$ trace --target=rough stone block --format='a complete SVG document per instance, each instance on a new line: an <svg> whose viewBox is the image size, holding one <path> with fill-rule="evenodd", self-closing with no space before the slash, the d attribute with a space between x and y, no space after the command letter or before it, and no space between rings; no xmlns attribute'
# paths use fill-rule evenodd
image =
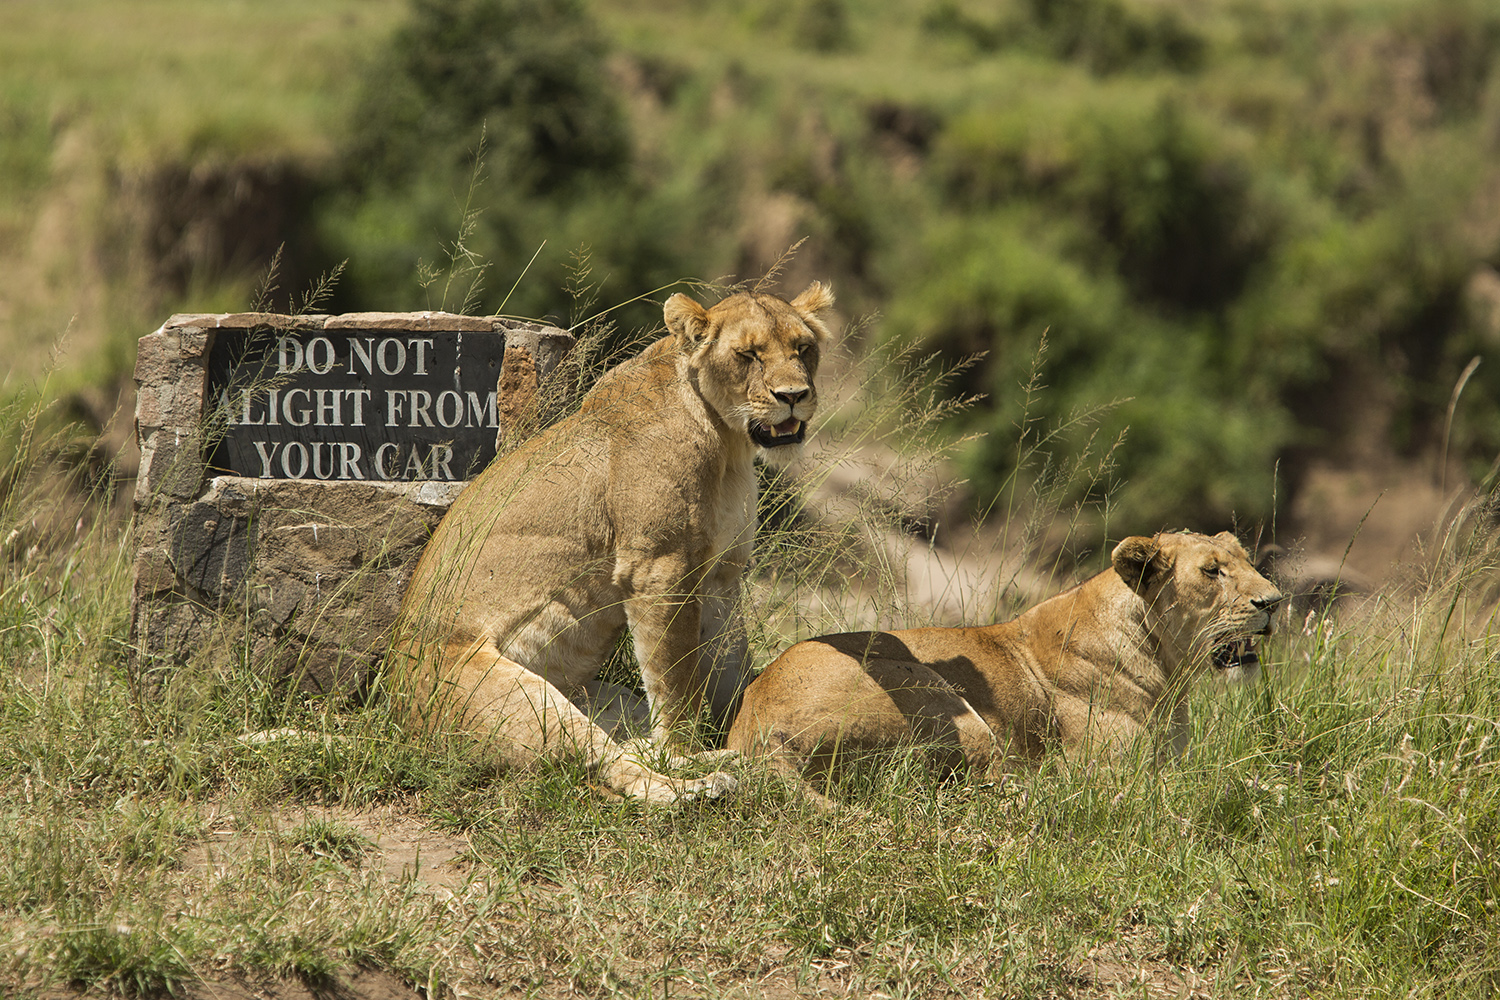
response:
<svg viewBox="0 0 1500 1000"><path fill-rule="evenodd" d="M163 427L153 432L141 442L141 457L135 501L138 512L149 505L151 498L160 497L180 501L187 500L195 496L202 481L202 468L199 439L196 433Z"/></svg>
<svg viewBox="0 0 1500 1000"><path fill-rule="evenodd" d="M346 314L329 318L324 327L328 330L360 329L441 332L493 332L496 328L496 321L490 318L469 316L440 312L399 313L366 312Z"/></svg>
<svg viewBox="0 0 1500 1000"><path fill-rule="evenodd" d="M142 387L153 387L175 383L181 362L180 337L159 331L139 339L134 377Z"/></svg>
<svg viewBox="0 0 1500 1000"><path fill-rule="evenodd" d="M429 313L294 317L242 313L176 315L138 343L136 425L142 455L135 499L137 522L131 622L133 661L138 678L147 687L166 681L183 668L218 670L248 661L265 679L320 693L351 693L363 686L380 663L408 578L433 528L464 485L462 481L375 482L207 477L205 457L208 363L217 336L241 336L254 329L505 334L506 348L495 408L526 427L534 426L537 389L571 345L571 337L554 328L497 319Z"/></svg>

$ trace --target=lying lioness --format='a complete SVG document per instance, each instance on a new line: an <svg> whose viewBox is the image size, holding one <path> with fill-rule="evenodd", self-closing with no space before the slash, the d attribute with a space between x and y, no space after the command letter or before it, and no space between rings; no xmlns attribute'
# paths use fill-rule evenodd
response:
<svg viewBox="0 0 1500 1000"><path fill-rule="evenodd" d="M1034 607L1012 621L983 627L918 629L829 635L798 643L772 662L748 688L727 745L747 755L772 755L780 767L823 779L835 775L841 762L904 747L930 748L929 760L941 771L987 772L1014 760L1036 761L1053 745L1067 749L1090 746L1117 753L1146 730L1163 738L1161 750L1180 754L1190 731L1186 696L1191 682L1209 669L1240 680L1255 676L1260 666L1254 639L1271 631L1272 612L1284 596L1251 565L1241 544L1228 532L1212 537L1184 532L1125 538L1112 552L1112 568Z"/></svg>

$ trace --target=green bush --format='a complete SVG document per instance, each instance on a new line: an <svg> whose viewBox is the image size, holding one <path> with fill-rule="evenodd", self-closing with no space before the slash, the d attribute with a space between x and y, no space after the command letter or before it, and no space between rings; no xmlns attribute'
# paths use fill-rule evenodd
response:
<svg viewBox="0 0 1500 1000"><path fill-rule="evenodd" d="M412 0L410 19L394 36L385 54L369 68L355 118L351 161L371 179L400 181L433 168L461 169L483 135L490 148L489 163L510 183L537 192L558 191L590 175L617 176L629 162L629 129L604 73L605 42L578 0Z"/></svg>
<svg viewBox="0 0 1500 1000"><path fill-rule="evenodd" d="M922 28L930 34L960 39L980 53L991 53L1013 46L1029 47L1058 59L1077 62L1102 75L1130 69L1165 69L1190 72L1202 65L1207 46L1205 39L1188 25L1173 7L1155 5L1148 10L1116 0L1024 0L1001 8L998 16L979 17L954 0L939 0L928 7L922 18Z"/></svg>
<svg viewBox="0 0 1500 1000"><path fill-rule="evenodd" d="M1024 0L1023 6L1031 24L1051 52L1061 58L1081 61L1097 72L1105 73L1136 66L1161 67L1187 72L1198 67L1204 55L1205 41L1184 23L1175 8L1158 5L1148 12L1137 10L1117 0Z"/></svg>
<svg viewBox="0 0 1500 1000"><path fill-rule="evenodd" d="M886 321L886 334L934 346L949 356L989 352L963 389L986 394L990 404L971 417L969 427L988 432L969 452L967 471L981 495L992 493L1017 472L1016 427L1029 420L1058 433L1051 447L1057 461L1067 465L1086 453L1097 459L1123 435L1112 460L1124 474L1111 502L1120 522L1149 526L1220 523L1269 517L1274 489L1270 471L1291 430L1287 414L1262 394L1245 392L1212 324L1175 321L1135 306L1123 281L1070 260L1066 250L1078 230L1067 224L1046 225L1036 212L1001 212L948 225L932 233L909 280L922 294L901 298ZM1021 403L1043 334L1048 345L1040 369L1040 390ZM1091 484L1085 477L1078 486L1104 492L1115 486L1111 477Z"/></svg>
<svg viewBox="0 0 1500 1000"><path fill-rule="evenodd" d="M1253 266L1265 256L1276 225L1274 212L1254 191L1250 167L1226 141L1169 95L1147 100L1090 93L1067 104L1049 99L960 116L940 138L934 166L954 204L992 204L1015 197L1045 201L1061 212L1077 212L1098 242L1087 251L1100 256L1126 280L1135 297L1178 309L1217 309L1238 296Z"/></svg>
<svg viewBox="0 0 1500 1000"><path fill-rule="evenodd" d="M1500 48L1500 10L1482 0L1441 0L1436 3L1420 5L1398 19L1396 29L1399 34L1413 40L1420 50L1422 81L1444 115L1452 117L1468 116L1479 109Z"/></svg>
<svg viewBox="0 0 1500 1000"><path fill-rule="evenodd" d="M816 52L833 52L849 48L852 44L849 14L845 0L803 0L796 8L794 30L796 40L801 46Z"/></svg>
<svg viewBox="0 0 1500 1000"><path fill-rule="evenodd" d="M674 189L656 190L635 170L630 129L604 65L608 47L582 3L533 0L412 0L409 19L368 68L350 127L344 184L328 193L319 206L317 227L325 259L349 261L336 295L338 308L410 309L413 305L457 311L506 312L571 325L585 318L591 302L606 294L618 302L675 282L686 273L681 256L694 241L682 228L695 218ZM625 309L618 318L623 329L657 324L659 309L646 304Z"/></svg>
<svg viewBox="0 0 1500 1000"><path fill-rule="evenodd" d="M1082 207L1095 230L1115 253L1114 265L1138 297L1189 310L1220 307L1238 295L1251 268L1264 257L1268 241L1265 218L1255 213L1248 169L1173 100L1163 98L1143 114L1121 115L1112 107L1085 116L1076 144L1077 170L1068 182L1066 195Z"/></svg>
<svg viewBox="0 0 1500 1000"><path fill-rule="evenodd" d="M1100 81L1076 74L1051 76L1049 86L1000 92L950 115L937 134L928 163L934 199L911 227L917 238L880 254L890 293L886 334L954 352L990 352L966 388L991 397L965 424L997 440L972 449L970 475L979 484L1003 483L1015 470L1012 423L1037 339L1047 330L1049 350L1040 376L1048 391L1025 404L1051 426L1124 398L1086 430L1056 438L1059 456L1083 447L1090 432L1107 441L1129 428L1115 456L1123 486L1114 498L1117 519L1150 525L1192 523L1227 527L1266 518L1289 492L1272 484L1276 468L1292 487L1311 456L1344 446L1371 426L1396 453L1415 458L1439 446L1475 480L1484 480L1500 447L1500 376L1481 362L1450 420L1447 411L1460 373L1474 357L1488 357L1482 319L1466 312L1464 289L1491 237L1465 221L1483 203L1485 128L1495 86L1487 82L1476 114L1457 118L1433 67L1456 63L1477 80L1491 78L1480 49L1486 18L1458 3L1404 16L1409 38L1322 21L1320 31L1347 33L1345 47L1317 57L1299 51L1287 58L1322 60L1308 75L1329 81L1325 104L1308 106L1278 84L1243 91L1225 105L1172 78ZM1436 115L1414 97L1398 103L1335 75L1348 62L1364 73L1396 73L1373 57L1391 46L1419 54ZM1447 25L1472 26L1474 39L1454 41Z"/></svg>

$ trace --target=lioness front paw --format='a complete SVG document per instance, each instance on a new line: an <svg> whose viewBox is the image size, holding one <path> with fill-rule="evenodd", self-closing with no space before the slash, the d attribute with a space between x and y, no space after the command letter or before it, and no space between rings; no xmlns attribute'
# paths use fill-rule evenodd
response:
<svg viewBox="0 0 1500 1000"><path fill-rule="evenodd" d="M738 791L739 783L737 778L725 772L715 772L701 778L683 781L683 788L679 796L682 801L692 801L698 799L712 800Z"/></svg>
<svg viewBox="0 0 1500 1000"><path fill-rule="evenodd" d="M742 758L740 752L732 749L720 749L697 752L684 755L676 753L648 738L636 738L620 742L622 751L644 766L653 766L668 770L673 770L690 767L721 766Z"/></svg>
<svg viewBox="0 0 1500 1000"><path fill-rule="evenodd" d="M602 775L606 782L623 797L638 799L652 805L669 805L673 803L715 799L738 790L738 780L726 772L715 772L698 778L682 779L669 777L632 761L622 760L617 762Z"/></svg>

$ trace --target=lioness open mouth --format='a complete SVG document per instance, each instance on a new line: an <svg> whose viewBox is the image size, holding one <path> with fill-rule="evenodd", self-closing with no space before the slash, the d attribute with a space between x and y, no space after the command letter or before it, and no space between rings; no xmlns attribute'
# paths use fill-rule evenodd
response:
<svg viewBox="0 0 1500 1000"><path fill-rule="evenodd" d="M800 443L804 440L806 423L794 417L773 426L759 421L750 424L749 433L755 443L763 448L770 448Z"/></svg>
<svg viewBox="0 0 1500 1000"><path fill-rule="evenodd" d="M1211 656L1214 667L1220 670L1227 670L1235 667L1246 668L1260 664L1254 636L1246 636L1227 641L1213 648Z"/></svg>

